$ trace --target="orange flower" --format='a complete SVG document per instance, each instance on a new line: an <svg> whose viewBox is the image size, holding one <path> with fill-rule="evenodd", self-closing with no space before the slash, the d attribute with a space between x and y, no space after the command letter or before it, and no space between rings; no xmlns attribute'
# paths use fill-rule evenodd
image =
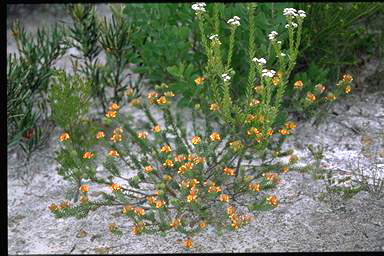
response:
<svg viewBox="0 0 384 256"><path fill-rule="evenodd" d="M277 197L273 195L271 195L267 197L267 202L273 206L276 206L278 203Z"/></svg>
<svg viewBox="0 0 384 256"><path fill-rule="evenodd" d="M122 141L122 135L117 133L114 133L111 138L111 141L115 142L118 141Z"/></svg>
<svg viewBox="0 0 384 256"><path fill-rule="evenodd" d="M221 188L217 186L215 188L215 192L217 192L217 193L221 192Z"/></svg>
<svg viewBox="0 0 384 256"><path fill-rule="evenodd" d="M255 116L251 114L248 114L246 117L245 123L249 123L253 121L255 118Z"/></svg>
<svg viewBox="0 0 384 256"><path fill-rule="evenodd" d="M172 151L171 147L169 145L165 145L161 147L160 152L164 153L168 153Z"/></svg>
<svg viewBox="0 0 384 256"><path fill-rule="evenodd" d="M214 103L210 104L210 110L214 112L219 110L219 108L218 104Z"/></svg>
<svg viewBox="0 0 384 256"><path fill-rule="evenodd" d="M223 202L228 202L230 198L230 196L226 194L222 194L219 196L219 200Z"/></svg>
<svg viewBox="0 0 384 256"><path fill-rule="evenodd" d="M235 210L233 206L230 206L226 208L226 211L228 215L231 215L235 213Z"/></svg>
<svg viewBox="0 0 384 256"><path fill-rule="evenodd" d="M207 223L206 221L201 221L199 224L200 229L204 229L206 227Z"/></svg>
<svg viewBox="0 0 384 256"><path fill-rule="evenodd" d="M187 169L191 170L193 167L193 162L187 162L185 165Z"/></svg>
<svg viewBox="0 0 384 256"><path fill-rule="evenodd" d="M191 182L191 186L194 187L198 184L200 183L200 181L196 179L193 179Z"/></svg>
<svg viewBox="0 0 384 256"><path fill-rule="evenodd" d="M287 122L286 121L285 126L287 129L292 129L296 128L296 124L294 122L290 121L291 122Z"/></svg>
<svg viewBox="0 0 384 256"><path fill-rule="evenodd" d="M348 74L344 74L342 78L343 81L347 83L348 83L352 82L353 78L352 76Z"/></svg>
<svg viewBox="0 0 384 256"><path fill-rule="evenodd" d="M196 83L196 85L200 85L204 79L205 78L200 76L198 77L193 81Z"/></svg>
<svg viewBox="0 0 384 256"><path fill-rule="evenodd" d="M83 154L83 158L85 159L89 159L93 157L94 155L94 154L90 152L86 152Z"/></svg>
<svg viewBox="0 0 384 256"><path fill-rule="evenodd" d="M195 200L197 196L193 194L189 194L187 197L187 201L190 203L194 200Z"/></svg>
<svg viewBox="0 0 384 256"><path fill-rule="evenodd" d="M146 166L144 168L144 172L148 173L152 172L153 168L151 165Z"/></svg>
<svg viewBox="0 0 384 256"><path fill-rule="evenodd" d="M283 170L284 173L287 173L289 169L289 167L287 166L283 166L282 170Z"/></svg>
<svg viewBox="0 0 384 256"><path fill-rule="evenodd" d="M344 91L347 95L348 94L352 91L351 85L350 87L349 85L345 87Z"/></svg>
<svg viewBox="0 0 384 256"><path fill-rule="evenodd" d="M289 134L289 131L285 129L280 129L279 132L281 135L285 135Z"/></svg>
<svg viewBox="0 0 384 256"><path fill-rule="evenodd" d="M110 112L111 111L115 111L119 109L119 105L115 103L111 103L109 107Z"/></svg>
<svg viewBox="0 0 384 256"><path fill-rule="evenodd" d="M150 204L154 204L156 201L155 197L153 196L148 196L150 197L146 197L147 203Z"/></svg>
<svg viewBox="0 0 384 256"><path fill-rule="evenodd" d="M148 132L142 131L140 132L138 132L137 135L139 139L146 139L148 134L146 133Z"/></svg>
<svg viewBox="0 0 384 256"><path fill-rule="evenodd" d="M60 142L62 142L69 139L70 138L69 134L65 132L66 133L62 133L59 137Z"/></svg>
<svg viewBox="0 0 384 256"><path fill-rule="evenodd" d="M249 189L253 191L260 192L260 184L258 183L250 183L249 185Z"/></svg>
<svg viewBox="0 0 384 256"><path fill-rule="evenodd" d="M184 170L187 170L187 167L184 165L183 165L179 167L178 170L178 174L182 174L186 171Z"/></svg>
<svg viewBox="0 0 384 256"><path fill-rule="evenodd" d="M220 134L216 132L215 132L211 134L210 137L211 141L220 141L221 139Z"/></svg>
<svg viewBox="0 0 384 256"><path fill-rule="evenodd" d="M158 133L159 131L160 133L160 125L158 124L152 128L153 131Z"/></svg>
<svg viewBox="0 0 384 256"><path fill-rule="evenodd" d="M141 216L145 215L144 214L144 209L142 208L135 208L134 211L135 214Z"/></svg>
<svg viewBox="0 0 384 256"><path fill-rule="evenodd" d="M152 104L153 102L153 98L158 97L158 93L154 91L152 91L148 93L147 96L148 101Z"/></svg>
<svg viewBox="0 0 384 256"><path fill-rule="evenodd" d="M123 208L123 213L125 214L129 212L129 211L133 211L134 209L132 205L125 205Z"/></svg>
<svg viewBox="0 0 384 256"><path fill-rule="evenodd" d="M267 173L263 173L263 176L266 180L271 181L274 183L277 183L279 179L278 175L276 174L278 173L269 172Z"/></svg>
<svg viewBox="0 0 384 256"><path fill-rule="evenodd" d="M268 130L267 133L267 135L271 136L273 134L273 130Z"/></svg>
<svg viewBox="0 0 384 256"><path fill-rule="evenodd" d="M90 191L89 190L89 186L87 185L81 185L79 188L80 191L85 193L86 192Z"/></svg>
<svg viewBox="0 0 384 256"><path fill-rule="evenodd" d="M133 226L131 231L132 235L138 235L140 232L141 231L139 227L135 225Z"/></svg>
<svg viewBox="0 0 384 256"><path fill-rule="evenodd" d="M80 196L80 203L83 204L87 203L88 201L88 197L86 196Z"/></svg>
<svg viewBox="0 0 384 256"><path fill-rule="evenodd" d="M192 239L188 239L184 241L184 246L189 249L192 248Z"/></svg>
<svg viewBox="0 0 384 256"><path fill-rule="evenodd" d="M115 118L117 113L116 111L109 111L106 113L106 117L111 118Z"/></svg>
<svg viewBox="0 0 384 256"><path fill-rule="evenodd" d="M165 96L161 96L160 98L156 100L157 104L162 105L166 104L167 102L167 100Z"/></svg>
<svg viewBox="0 0 384 256"><path fill-rule="evenodd" d="M165 205L165 201L163 200L158 200L160 201L156 201L156 208L160 208Z"/></svg>
<svg viewBox="0 0 384 256"><path fill-rule="evenodd" d="M315 85L316 90L320 93L320 94L324 92L325 88L326 87L321 84L319 84Z"/></svg>
<svg viewBox="0 0 384 256"><path fill-rule="evenodd" d="M119 155L119 153L115 150L109 150L108 155L114 157L118 157Z"/></svg>
<svg viewBox="0 0 384 256"><path fill-rule="evenodd" d="M60 206L61 209L68 208L69 206L69 202L67 201L65 201L61 203Z"/></svg>
<svg viewBox="0 0 384 256"><path fill-rule="evenodd" d="M316 100L316 97L313 93L309 92L307 94L307 100L312 102Z"/></svg>
<svg viewBox="0 0 384 256"><path fill-rule="evenodd" d="M122 186L121 185L116 183L112 183L111 187L112 191L116 191L120 190Z"/></svg>
<svg viewBox="0 0 384 256"><path fill-rule="evenodd" d="M59 209L57 205L53 203L49 206L48 205L48 209L52 212L58 211Z"/></svg>
<svg viewBox="0 0 384 256"><path fill-rule="evenodd" d="M104 138L105 136L105 132L103 131L99 131L96 136L96 139Z"/></svg>
<svg viewBox="0 0 384 256"><path fill-rule="evenodd" d="M198 136L193 136L192 139L192 144L194 144L195 145L200 143L201 142L201 138Z"/></svg>
<svg viewBox="0 0 384 256"><path fill-rule="evenodd" d="M174 165L173 161L169 159L164 162L166 163L163 163L163 166L169 167L173 167Z"/></svg>
<svg viewBox="0 0 384 256"><path fill-rule="evenodd" d="M328 93L328 95L326 97L327 100L332 101L336 100L336 96L332 93Z"/></svg>
<svg viewBox="0 0 384 256"><path fill-rule="evenodd" d="M234 176L235 174L235 169L230 168L226 167L224 169L224 173L230 176Z"/></svg>
<svg viewBox="0 0 384 256"><path fill-rule="evenodd" d="M177 226L181 224L181 223L180 219L176 219L172 220L172 222L170 224L171 227L176 228Z"/></svg>
<svg viewBox="0 0 384 256"><path fill-rule="evenodd" d="M299 90L303 88L303 82L300 80L299 80L294 83L294 87L295 89L299 89Z"/></svg>

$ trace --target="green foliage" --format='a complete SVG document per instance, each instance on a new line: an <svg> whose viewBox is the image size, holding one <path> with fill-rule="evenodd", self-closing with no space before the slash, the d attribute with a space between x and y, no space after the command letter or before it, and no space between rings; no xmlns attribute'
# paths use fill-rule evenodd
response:
<svg viewBox="0 0 384 256"><path fill-rule="evenodd" d="M63 44L65 33L61 27L55 26L51 30L41 29L37 31L36 36L26 33L19 21L17 21L11 25L12 34L15 39L18 52L13 54L9 54L7 58L7 112L8 150L20 146L27 155L28 160L33 151L43 146L49 137L52 127L49 126L49 118L47 94L51 77L55 71L53 66L57 60L63 56L67 49Z"/></svg>

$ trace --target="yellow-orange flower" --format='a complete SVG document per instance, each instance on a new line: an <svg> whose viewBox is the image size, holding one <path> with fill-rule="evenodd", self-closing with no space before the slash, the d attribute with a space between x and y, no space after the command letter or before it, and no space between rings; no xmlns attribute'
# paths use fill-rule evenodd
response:
<svg viewBox="0 0 384 256"><path fill-rule="evenodd" d="M263 173L263 176L266 180L271 181L274 183L277 183L279 181L279 177L278 177L277 173L269 172L267 173Z"/></svg>
<svg viewBox="0 0 384 256"><path fill-rule="evenodd" d="M200 229L204 229L206 227L207 223L207 221L200 221L199 225Z"/></svg>
<svg viewBox="0 0 384 256"><path fill-rule="evenodd" d="M257 99L252 99L249 104L249 106L253 107L259 104L261 102Z"/></svg>
<svg viewBox="0 0 384 256"><path fill-rule="evenodd" d="M232 206L230 206L226 208L226 211L228 215L231 215L235 213L235 208Z"/></svg>
<svg viewBox="0 0 384 256"><path fill-rule="evenodd" d="M297 89L302 89L303 87L303 82L300 80L296 81L294 84L294 88Z"/></svg>
<svg viewBox="0 0 384 256"><path fill-rule="evenodd" d="M273 134L273 130L268 130L267 133L267 135L271 136Z"/></svg>
<svg viewBox="0 0 384 256"><path fill-rule="evenodd" d="M152 128L153 131L158 133L159 131L160 133L160 125L158 124Z"/></svg>
<svg viewBox="0 0 384 256"><path fill-rule="evenodd" d="M267 202L273 206L276 206L278 203L277 197L273 195L271 195L267 197Z"/></svg>
<svg viewBox="0 0 384 256"><path fill-rule="evenodd" d="M312 93L311 92L307 92L307 97L306 98L307 100L312 102L316 100L316 96Z"/></svg>
<svg viewBox="0 0 384 256"><path fill-rule="evenodd" d="M119 155L119 153L115 150L109 150L108 155L114 157L118 157Z"/></svg>
<svg viewBox="0 0 384 256"><path fill-rule="evenodd" d="M219 200L223 202L228 202L230 198L230 196L226 194L222 194L219 196Z"/></svg>
<svg viewBox="0 0 384 256"><path fill-rule="evenodd" d="M68 133L63 133L59 136L59 140L62 142L69 139L70 137Z"/></svg>
<svg viewBox="0 0 384 256"><path fill-rule="evenodd" d="M195 200L197 196L193 194L189 194L187 197L187 201L190 203L194 200Z"/></svg>
<svg viewBox="0 0 384 256"><path fill-rule="evenodd" d="M250 183L249 185L249 189L253 191L260 192L260 189L261 187L259 183Z"/></svg>
<svg viewBox="0 0 384 256"><path fill-rule="evenodd" d="M85 159L89 159L93 157L94 155L94 154L90 152L86 152L83 154L83 158Z"/></svg>
<svg viewBox="0 0 384 256"><path fill-rule="evenodd" d="M315 85L316 90L320 93L320 94L324 92L325 88L326 87L321 84L319 84Z"/></svg>
<svg viewBox="0 0 384 256"><path fill-rule="evenodd" d="M179 219L176 219L172 220L172 222L170 224L171 227L175 228L179 225L181 224L181 220Z"/></svg>
<svg viewBox="0 0 384 256"><path fill-rule="evenodd" d="M200 85L204 79L205 78L200 76L198 77L194 80L194 81L196 85Z"/></svg>
<svg viewBox="0 0 384 256"><path fill-rule="evenodd" d="M164 153L168 153L172 151L171 147L169 145L165 145L160 148L160 152Z"/></svg>
<svg viewBox="0 0 384 256"><path fill-rule="evenodd" d="M230 144L230 148L235 151L237 151L241 149L242 145L241 141L239 140L235 141L228 143Z"/></svg>
<svg viewBox="0 0 384 256"><path fill-rule="evenodd" d="M61 209L68 208L69 206L69 202L67 201L65 201L61 203L60 206Z"/></svg>
<svg viewBox="0 0 384 256"><path fill-rule="evenodd" d="M186 171L184 170L187 170L187 167L184 165L183 165L179 167L178 170L178 174L182 174Z"/></svg>
<svg viewBox="0 0 384 256"><path fill-rule="evenodd" d="M168 97L173 97L176 95L171 91L167 91L169 92L165 92L164 95Z"/></svg>
<svg viewBox="0 0 384 256"><path fill-rule="evenodd" d="M84 195L80 196L80 203L83 204L84 204L88 202L88 197L86 196L82 196Z"/></svg>
<svg viewBox="0 0 384 256"><path fill-rule="evenodd" d="M158 200L160 201L156 201L156 208L160 208L165 205L165 201L163 200Z"/></svg>
<svg viewBox="0 0 384 256"><path fill-rule="evenodd" d="M210 104L210 110L214 112L219 110L219 108L218 104L214 103Z"/></svg>
<svg viewBox="0 0 384 256"><path fill-rule="evenodd" d="M277 75L275 75L272 79L272 83L275 87L276 86L279 84L280 80L279 76Z"/></svg>
<svg viewBox="0 0 384 256"><path fill-rule="evenodd" d="M328 93L328 95L326 97L327 100L332 101L336 100L336 96L332 93Z"/></svg>
<svg viewBox="0 0 384 256"><path fill-rule="evenodd" d="M112 183L111 186L112 191L116 191L120 190L122 186L121 185L116 183Z"/></svg>
<svg viewBox="0 0 384 256"><path fill-rule="evenodd" d="M291 122L287 122L286 121L285 126L287 129L292 129L296 128L296 124L294 122L290 121Z"/></svg>
<svg viewBox="0 0 384 256"><path fill-rule="evenodd" d="M123 213L125 214L129 212L129 211L133 211L134 209L132 205L125 205L123 208Z"/></svg>
<svg viewBox="0 0 384 256"><path fill-rule="evenodd" d="M89 186L87 185L81 185L79 188L80 191L83 192L88 192L89 190Z"/></svg>
<svg viewBox="0 0 384 256"><path fill-rule="evenodd" d="M103 131L99 131L96 136L96 139L104 138L105 136L105 132Z"/></svg>
<svg viewBox="0 0 384 256"><path fill-rule="evenodd" d="M139 139L146 139L148 134L146 133L148 132L142 131L140 132L138 132L137 135Z"/></svg>
<svg viewBox="0 0 384 256"><path fill-rule="evenodd" d="M48 209L52 212L54 212L60 209L58 207L56 204L52 203L49 207L48 205Z"/></svg>
<svg viewBox="0 0 384 256"><path fill-rule="evenodd" d="M224 169L224 173L230 176L234 176L235 174L235 169L226 167Z"/></svg>
<svg viewBox="0 0 384 256"><path fill-rule="evenodd" d="M144 172L148 173L152 172L153 168L151 165L146 166L144 168Z"/></svg>
<svg viewBox="0 0 384 256"><path fill-rule="evenodd" d="M343 81L347 83L348 83L352 82L353 78L350 74L344 74L342 78Z"/></svg>
<svg viewBox="0 0 384 256"><path fill-rule="evenodd" d="M156 100L157 104L162 105L166 104L167 102L167 100L165 96L161 96L160 98Z"/></svg>
<svg viewBox="0 0 384 256"><path fill-rule="evenodd" d="M349 85L345 87L344 91L347 95L348 94L352 91L351 85L350 87Z"/></svg>
<svg viewBox="0 0 384 256"><path fill-rule="evenodd" d="M118 141L122 141L122 135L118 133L113 133L112 138L111 136L111 141L115 142Z"/></svg>
<svg viewBox="0 0 384 256"><path fill-rule="evenodd" d="M213 132L210 136L211 141L220 141L221 139L220 134L216 132Z"/></svg>
<svg viewBox="0 0 384 256"><path fill-rule="evenodd" d="M288 166L283 166L282 170L283 170L284 173L287 173L289 168Z"/></svg>
<svg viewBox="0 0 384 256"><path fill-rule="evenodd" d="M200 143L201 142L201 138L198 136L193 136L192 139L192 144L196 145Z"/></svg>
<svg viewBox="0 0 384 256"><path fill-rule="evenodd" d="M280 129L279 132L281 135L285 135L289 134L289 131L285 129Z"/></svg>
<svg viewBox="0 0 384 256"><path fill-rule="evenodd" d="M111 111L115 111L119 109L119 108L118 104L114 103L111 103L109 107L110 112Z"/></svg>
<svg viewBox="0 0 384 256"><path fill-rule="evenodd" d="M109 111L106 113L106 117L111 118L115 118L117 114L117 112L115 111Z"/></svg>
<svg viewBox="0 0 384 256"><path fill-rule="evenodd" d="M134 211L135 214L141 216L145 215L144 214L144 209L142 208L135 208Z"/></svg>
<svg viewBox="0 0 384 256"><path fill-rule="evenodd" d="M150 204L154 204L156 201L155 197L153 196L148 196L147 198L146 196L147 203Z"/></svg>
<svg viewBox="0 0 384 256"><path fill-rule="evenodd" d="M173 161L169 159L164 162L166 163L163 163L163 166L169 167L173 167L174 165Z"/></svg>
<svg viewBox="0 0 384 256"><path fill-rule="evenodd" d="M192 248L192 239L188 239L184 241L184 244L185 248L189 248L188 249Z"/></svg>
<svg viewBox="0 0 384 256"><path fill-rule="evenodd" d="M133 226L131 231L132 235L138 235L140 232L140 228L137 226L135 225Z"/></svg>

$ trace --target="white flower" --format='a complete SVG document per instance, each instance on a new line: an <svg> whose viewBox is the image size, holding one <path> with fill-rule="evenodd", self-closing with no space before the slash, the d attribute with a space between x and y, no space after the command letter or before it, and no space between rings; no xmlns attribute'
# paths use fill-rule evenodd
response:
<svg viewBox="0 0 384 256"><path fill-rule="evenodd" d="M291 24L293 28L295 28L299 25L293 22ZM289 28L290 26L291 25L287 24L286 23L285 28Z"/></svg>
<svg viewBox="0 0 384 256"><path fill-rule="evenodd" d="M251 60L260 64L260 65L265 64L266 64L266 60L263 58L257 59L259 58L254 58Z"/></svg>
<svg viewBox="0 0 384 256"><path fill-rule="evenodd" d="M224 81L225 82L231 79L230 75L229 77L228 74L222 74L222 77Z"/></svg>
<svg viewBox="0 0 384 256"><path fill-rule="evenodd" d="M233 18L234 20L238 20L239 22L240 18L238 16L234 16Z"/></svg>
<svg viewBox="0 0 384 256"><path fill-rule="evenodd" d="M192 5L192 9L194 10L196 15L199 13L204 12L206 11L204 7L207 5L204 3L197 3Z"/></svg>
<svg viewBox="0 0 384 256"><path fill-rule="evenodd" d="M281 41L277 41L278 45L279 44L283 43Z"/></svg>
<svg viewBox="0 0 384 256"><path fill-rule="evenodd" d="M306 14L305 11L301 10L298 11L299 16L304 18L305 16L306 18Z"/></svg>
<svg viewBox="0 0 384 256"><path fill-rule="evenodd" d="M286 56L286 54L282 53L281 54L282 57Z"/></svg>
<svg viewBox="0 0 384 256"><path fill-rule="evenodd" d="M218 35L216 34L214 34L209 37L210 40L214 40L216 37L218 40Z"/></svg>
<svg viewBox="0 0 384 256"><path fill-rule="evenodd" d="M262 72L262 77L266 77L264 76L272 78L275 74L276 72L273 70L263 69Z"/></svg>
<svg viewBox="0 0 384 256"><path fill-rule="evenodd" d="M240 26L240 21L239 23L240 18L238 16L234 16L234 17L228 20L227 23L234 26Z"/></svg>
<svg viewBox="0 0 384 256"><path fill-rule="evenodd" d="M269 39L270 40L274 40L275 38L278 34L276 31L273 31L268 35Z"/></svg>
<svg viewBox="0 0 384 256"><path fill-rule="evenodd" d="M292 8L285 8L283 12L283 15L286 16L296 16L299 15L295 12L297 12L296 9Z"/></svg>

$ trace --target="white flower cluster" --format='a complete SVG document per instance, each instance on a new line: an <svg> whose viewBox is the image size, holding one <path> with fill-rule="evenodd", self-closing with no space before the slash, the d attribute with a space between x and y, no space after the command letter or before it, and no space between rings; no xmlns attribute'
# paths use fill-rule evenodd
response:
<svg viewBox="0 0 384 256"><path fill-rule="evenodd" d="M225 82L231 79L231 77L227 74L222 74L222 77L224 81Z"/></svg>
<svg viewBox="0 0 384 256"><path fill-rule="evenodd" d="M234 17L228 20L227 23L234 26L240 26L240 18L238 16L234 16Z"/></svg>
<svg viewBox="0 0 384 256"><path fill-rule="evenodd" d="M276 73L274 70L263 69L262 72L262 77L266 77L264 76L272 78Z"/></svg>
<svg viewBox="0 0 384 256"><path fill-rule="evenodd" d="M275 38L278 34L276 31L273 31L268 35L269 39L270 40L274 40Z"/></svg>
<svg viewBox="0 0 384 256"><path fill-rule="evenodd" d="M221 45L221 43L219 39L217 34L214 34L212 35L208 38L212 41L213 41L219 45Z"/></svg>
<svg viewBox="0 0 384 256"><path fill-rule="evenodd" d="M298 16L297 11L296 9L292 8L285 8L283 11L283 15L286 16L296 16L294 17Z"/></svg>
<svg viewBox="0 0 384 256"><path fill-rule="evenodd" d="M307 16L306 15L305 11L301 10L299 10L298 13L299 16L303 18Z"/></svg>
<svg viewBox="0 0 384 256"><path fill-rule="evenodd" d="M197 3L192 5L192 9L194 10L196 15L199 13L204 12L206 12L205 8L206 4L202 2L203 3Z"/></svg>
<svg viewBox="0 0 384 256"><path fill-rule="evenodd" d="M299 25L293 22L291 22L292 27L295 28ZM287 24L286 23L285 28L289 28L289 26L291 25Z"/></svg>
<svg viewBox="0 0 384 256"><path fill-rule="evenodd" d="M345 188L352 187L354 182L353 182L351 174L338 174L336 175L335 175L330 178L331 182L331 187L343 187Z"/></svg>
<svg viewBox="0 0 384 256"><path fill-rule="evenodd" d="M258 63L261 65L266 64L266 60L263 58L258 59L258 57L257 59L256 57L251 60Z"/></svg>

